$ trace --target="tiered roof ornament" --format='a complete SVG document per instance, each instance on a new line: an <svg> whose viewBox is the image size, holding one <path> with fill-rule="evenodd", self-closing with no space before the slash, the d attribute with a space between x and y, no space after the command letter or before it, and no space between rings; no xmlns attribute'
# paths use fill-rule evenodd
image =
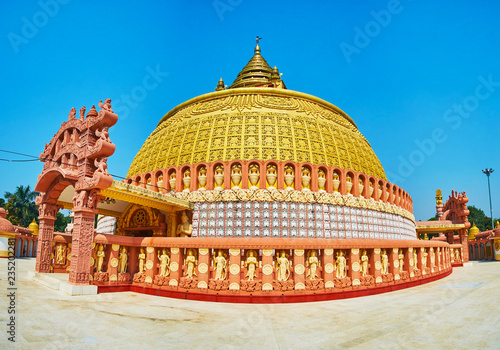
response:
<svg viewBox="0 0 500 350"><path fill-rule="evenodd" d="M254 87L270 87L287 89L276 66L273 69L261 55L261 50L259 44L260 37L257 36L256 41L258 41L254 50L254 55L243 69L239 73L237 77L229 87L229 88ZM220 82L216 90L222 90Z"/></svg>

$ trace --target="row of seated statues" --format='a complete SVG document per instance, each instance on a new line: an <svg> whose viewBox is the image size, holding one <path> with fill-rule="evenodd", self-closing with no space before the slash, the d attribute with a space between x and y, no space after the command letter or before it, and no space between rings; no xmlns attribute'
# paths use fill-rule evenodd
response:
<svg viewBox="0 0 500 350"><path fill-rule="evenodd" d="M259 189L261 180L260 175L260 166L256 162L249 165L248 174L248 187L251 189ZM231 188L234 190L241 189L243 176L242 171L242 166L238 164L231 165L230 176ZM266 168L266 188L269 190L277 189L277 183L278 171L277 166L273 164L269 164ZM286 165L284 169L284 188L288 190L295 190L295 168L291 165ZM300 171L300 187L303 191L307 191L311 190L311 170L308 166L303 166ZM213 183L213 188L222 190L224 187L224 165L217 165L214 170ZM201 166L198 171L197 178L197 189L202 191L207 189L207 167ZM185 169L182 174L181 185L183 191L190 192L192 174L190 169ZM325 192L327 179L325 169L319 168L317 174L317 186L319 192ZM339 192L340 184L340 175L335 171L332 176L333 192ZM169 172L169 185L172 190L177 189L177 176L175 171ZM346 175L346 190L348 194L353 194L353 181L351 175ZM365 185L363 179L358 178L358 193L363 193ZM369 197L373 197L374 187L374 183L370 180L368 190ZM159 189L163 187L163 176L159 175L156 185ZM383 187L379 183L377 199L381 199L383 191ZM151 180L151 176L147 180L148 187L152 187ZM389 199L389 191L387 191L385 200Z"/></svg>
<svg viewBox="0 0 500 350"><path fill-rule="evenodd" d="M322 281L323 273L333 273L336 280L345 280L350 278L349 270L358 271L361 278L374 277L374 268L380 270L380 275L391 279L394 272L391 266L398 269L397 274L406 274L406 280L410 273L420 276L429 273L438 272L445 263L460 259L460 250L450 251L449 256L445 257L445 248L412 248L407 257L402 249L394 250L393 263L390 263L389 255L386 249L379 250L380 257L376 263L372 261L374 250L362 249L359 253L359 263L350 263L349 250L336 249L332 262L324 266L322 251L317 249L309 249L305 251L304 262L305 268L303 272L305 281ZM236 273L241 273L241 281L250 282L260 282L263 274L270 275L274 273L273 278L277 283L286 283L291 281L294 272L298 273L293 264L293 260L290 256L292 250L286 249L276 250L272 259L272 264L267 264L263 267L262 257L257 249L249 249L244 251L239 260L241 264ZM155 267L146 252L146 248L140 247L137 257L137 267L133 281L144 282L147 269L152 270L155 278L168 279L172 271L171 248L157 248L155 253L158 259ZM229 279L229 257L227 249L213 249L210 260L210 280L215 284ZM199 273L206 273L208 269L202 270L199 260L199 251L195 248L187 248L182 256L181 277L187 280L197 279ZM118 274L127 274L130 269L128 262L129 253L126 246L120 246L115 266ZM103 245L99 244L95 252L95 263L93 267L96 275L105 273L106 252ZM405 266L405 255L408 259L409 266ZM154 249L149 247L148 252L153 253ZM356 269L353 264L359 264ZM420 249L420 259L418 254Z"/></svg>

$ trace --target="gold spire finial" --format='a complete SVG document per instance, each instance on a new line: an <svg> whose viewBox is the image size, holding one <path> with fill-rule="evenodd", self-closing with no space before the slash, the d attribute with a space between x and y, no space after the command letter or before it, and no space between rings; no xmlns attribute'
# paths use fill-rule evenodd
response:
<svg viewBox="0 0 500 350"><path fill-rule="evenodd" d="M280 74L279 71L275 65L272 71L271 78L272 80L276 80L280 78Z"/></svg>
<svg viewBox="0 0 500 350"><path fill-rule="evenodd" d="M442 192L439 188L436 192L436 204L439 205L443 205L442 198Z"/></svg>
<svg viewBox="0 0 500 350"><path fill-rule="evenodd" d="M259 45L259 41L263 38L258 36L256 38L257 44L255 48L255 53L244 68L239 72L237 77L229 87L228 89L244 87L271 87L285 89L287 89L277 69L273 70L262 56Z"/></svg>
<svg viewBox="0 0 500 350"><path fill-rule="evenodd" d="M255 53L258 54L256 53L260 54L261 50L260 49L259 42L262 38L263 37L256 36L256 46L254 50Z"/></svg>
<svg viewBox="0 0 500 350"><path fill-rule="evenodd" d="M215 87L215 91L217 91L226 90L224 89L228 86L224 85L224 81L223 81L222 77L221 77L218 83L216 89Z"/></svg>

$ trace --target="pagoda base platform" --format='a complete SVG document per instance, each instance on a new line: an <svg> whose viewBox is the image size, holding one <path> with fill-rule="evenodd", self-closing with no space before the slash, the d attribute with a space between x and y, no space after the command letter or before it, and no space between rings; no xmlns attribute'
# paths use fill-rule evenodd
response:
<svg viewBox="0 0 500 350"><path fill-rule="evenodd" d="M194 291L182 290L171 290L149 287L133 285L106 285L98 286L98 293L124 292L127 291L151 295L189 300L217 302L262 304L283 303L310 302L333 300L360 297L385 293L413 287L435 281L448 276L452 273L452 269L448 271L417 280L397 283L384 283L379 286L369 288L363 287L354 287L348 290L343 290L328 292L318 292L299 294L292 292L273 292L269 294L260 293L246 294L222 294L210 291L202 293Z"/></svg>

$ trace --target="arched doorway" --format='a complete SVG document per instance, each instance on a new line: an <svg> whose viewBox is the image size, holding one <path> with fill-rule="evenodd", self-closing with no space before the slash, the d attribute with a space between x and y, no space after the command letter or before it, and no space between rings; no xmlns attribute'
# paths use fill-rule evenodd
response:
<svg viewBox="0 0 500 350"><path fill-rule="evenodd" d="M490 242L487 242L486 245L486 258L487 260L491 260L492 258L492 247Z"/></svg>
<svg viewBox="0 0 500 350"><path fill-rule="evenodd" d="M17 238L16 241L16 247L15 256L17 257L21 257L22 251L22 242L23 242L21 238Z"/></svg>
<svg viewBox="0 0 500 350"><path fill-rule="evenodd" d="M29 241L28 251L28 255L26 256L31 257L32 257L33 253L33 242L34 242L31 238Z"/></svg>
<svg viewBox="0 0 500 350"><path fill-rule="evenodd" d="M22 256L25 257L29 256L28 255L28 239L24 239L23 246Z"/></svg>

